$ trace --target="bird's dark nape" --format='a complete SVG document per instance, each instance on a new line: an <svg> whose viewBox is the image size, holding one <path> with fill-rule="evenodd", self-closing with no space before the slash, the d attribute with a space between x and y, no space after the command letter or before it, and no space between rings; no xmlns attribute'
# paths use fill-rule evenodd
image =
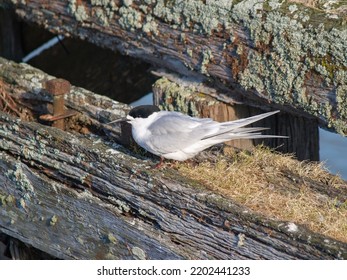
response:
<svg viewBox="0 0 347 280"><path fill-rule="evenodd" d="M140 105L142 106L138 106L130 110L129 115L134 118L146 118L152 114L152 113L160 111L160 109L155 105Z"/></svg>

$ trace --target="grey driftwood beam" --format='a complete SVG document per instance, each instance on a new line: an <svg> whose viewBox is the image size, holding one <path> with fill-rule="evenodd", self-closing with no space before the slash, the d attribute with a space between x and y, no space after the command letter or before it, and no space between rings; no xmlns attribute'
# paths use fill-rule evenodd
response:
<svg viewBox="0 0 347 280"><path fill-rule="evenodd" d="M314 6L305 6L295 1L264 0L220 1L173 1L157 0L143 1L121 0L99 1L54 0L49 2L41 0L5 0L2 5L7 8L12 7L21 18L29 22L37 23L53 33L76 37L87 40L93 43L149 62L199 80L212 82L219 90L218 94L231 103L238 102L263 107L269 102L290 112L303 113L318 117L321 124L342 134L346 135L347 105L347 71L346 18L344 0L327 3L319 3Z"/></svg>
<svg viewBox="0 0 347 280"><path fill-rule="evenodd" d="M139 157L114 142L106 140L102 137L68 132L34 122L23 121L0 111L0 231L22 241L55 257L66 259L347 259L347 248L346 244L308 230L303 226L287 221L275 221L253 212L234 202L208 190L202 185L187 178L181 178L175 170L152 170L153 161ZM28 106L37 111L30 103L37 104L39 99L44 104L49 104L51 100L40 86L42 82L52 77L25 64L17 64L1 59L0 64L0 78L3 87L10 95L20 97L21 103L26 98ZM107 130L103 124L106 119L121 117L128 111L126 106L73 86L71 94L66 96L68 107L79 111L81 120ZM345 199L346 194L326 193L323 187L322 194Z"/></svg>
<svg viewBox="0 0 347 280"><path fill-rule="evenodd" d="M345 244L318 235L300 226L286 222L276 222L251 213L244 208L218 195L207 191L201 186L191 186L188 179L177 180L175 173L163 175L146 169L148 163L125 154L97 141L84 139L56 129L32 123L21 122L0 112L1 130L0 176L1 184L0 230L5 233L56 257L66 259L74 258L79 259L131 259L135 258L146 259L295 259L315 259L346 258L347 248Z"/></svg>

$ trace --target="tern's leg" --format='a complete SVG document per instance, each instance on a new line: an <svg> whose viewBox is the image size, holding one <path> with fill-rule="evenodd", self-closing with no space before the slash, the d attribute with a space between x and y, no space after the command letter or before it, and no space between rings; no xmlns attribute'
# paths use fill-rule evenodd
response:
<svg viewBox="0 0 347 280"><path fill-rule="evenodd" d="M163 164L164 159L165 158L161 157L160 158L159 164L158 162L155 166L156 169L159 169Z"/></svg>

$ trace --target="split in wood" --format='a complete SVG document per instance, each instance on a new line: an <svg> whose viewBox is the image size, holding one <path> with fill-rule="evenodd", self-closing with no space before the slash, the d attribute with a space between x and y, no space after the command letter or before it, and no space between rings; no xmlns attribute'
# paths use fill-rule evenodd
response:
<svg viewBox="0 0 347 280"><path fill-rule="evenodd" d="M65 110L64 101L64 95L70 93L71 84L67 80L61 79L53 79L45 82L44 87L53 97L53 115L49 114L41 115L39 119L47 121L53 121L52 126L63 130L65 129L64 120L65 118L70 117L78 113L71 110Z"/></svg>

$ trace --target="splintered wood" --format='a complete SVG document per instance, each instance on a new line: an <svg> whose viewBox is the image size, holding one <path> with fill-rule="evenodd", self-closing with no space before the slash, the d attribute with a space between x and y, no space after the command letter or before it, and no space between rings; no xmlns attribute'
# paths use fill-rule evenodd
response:
<svg viewBox="0 0 347 280"><path fill-rule="evenodd" d="M19 117L21 116L21 114L18 109L17 105L13 98L8 94L6 90L6 86L5 82L1 79L0 80L0 110L1 110L7 113L13 114Z"/></svg>

